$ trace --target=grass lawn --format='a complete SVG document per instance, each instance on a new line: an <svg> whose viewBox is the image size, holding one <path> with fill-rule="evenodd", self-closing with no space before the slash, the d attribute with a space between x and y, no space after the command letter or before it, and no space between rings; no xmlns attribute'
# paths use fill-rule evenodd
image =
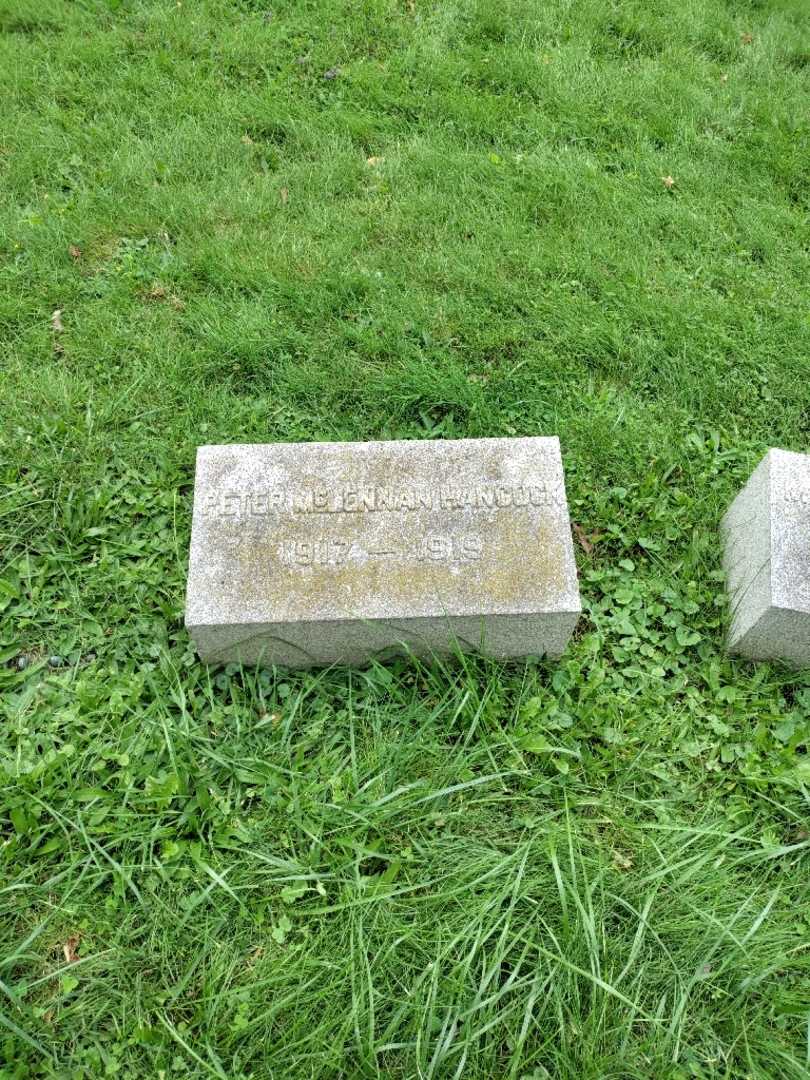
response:
<svg viewBox="0 0 810 1080"><path fill-rule="evenodd" d="M716 523L768 445L807 451L810 432L810 9L794 0L0 0L0 1077L262 1077L752 1078L810 1077L810 674L729 660L722 647L727 620ZM196 660L182 623L195 446L204 442L533 435L561 436L586 615L562 663L497 664L483 659L308 673L208 670Z"/></svg>

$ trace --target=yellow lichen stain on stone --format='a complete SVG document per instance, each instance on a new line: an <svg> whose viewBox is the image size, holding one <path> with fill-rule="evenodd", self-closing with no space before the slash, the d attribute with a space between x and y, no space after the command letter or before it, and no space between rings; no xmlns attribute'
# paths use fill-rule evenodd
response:
<svg viewBox="0 0 810 1080"><path fill-rule="evenodd" d="M558 525L549 520L536 525L529 510L515 508L460 521L450 530L444 520L434 513L400 512L386 516L396 528L368 529L361 515L334 522L335 515L324 515L323 527L313 526L311 516L284 515L272 525L267 517L233 525L229 543L223 546L219 572L228 576L227 593L235 608L268 608L276 619L338 618L434 612L452 615L493 610L519 610L527 605L553 607L555 599L566 591L566 553ZM353 544L349 554L343 562L290 564L280 560L281 546L331 537ZM481 559L415 559L414 553L425 534L437 534L440 529L451 542L475 536L482 540ZM365 552L381 548L394 550L394 555L372 557Z"/></svg>

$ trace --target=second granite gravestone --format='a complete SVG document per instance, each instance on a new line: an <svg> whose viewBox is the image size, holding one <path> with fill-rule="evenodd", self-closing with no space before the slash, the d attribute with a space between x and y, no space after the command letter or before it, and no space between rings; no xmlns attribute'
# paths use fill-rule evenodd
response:
<svg viewBox="0 0 810 1080"><path fill-rule="evenodd" d="M336 663L359 664L403 644L416 653L445 652L459 647L502 657L562 654L581 609L558 439L540 438L207 446L198 450L186 614L186 623L202 658L209 662L273 663L298 667Z"/></svg>
<svg viewBox="0 0 810 1080"><path fill-rule="evenodd" d="M795 666L810 666L810 456L771 448L762 460L723 518L721 529L725 540L724 563L731 606L731 625L728 644L731 651L752 659L780 659Z"/></svg>

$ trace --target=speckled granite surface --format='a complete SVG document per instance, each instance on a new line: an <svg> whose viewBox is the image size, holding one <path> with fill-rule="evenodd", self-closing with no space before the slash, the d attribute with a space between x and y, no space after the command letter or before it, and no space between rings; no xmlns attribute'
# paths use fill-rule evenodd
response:
<svg viewBox="0 0 810 1080"><path fill-rule="evenodd" d="M306 666L343 662L357 665L404 643L415 652L444 652L459 646L502 657L542 654L560 656L576 624L580 602L558 439L539 438L206 446L198 450L185 622L203 660Z"/></svg>
<svg viewBox="0 0 810 1080"><path fill-rule="evenodd" d="M795 666L810 666L810 456L771 448L725 515L721 525L724 542L724 562L731 607L730 650L753 659L779 659Z"/></svg>

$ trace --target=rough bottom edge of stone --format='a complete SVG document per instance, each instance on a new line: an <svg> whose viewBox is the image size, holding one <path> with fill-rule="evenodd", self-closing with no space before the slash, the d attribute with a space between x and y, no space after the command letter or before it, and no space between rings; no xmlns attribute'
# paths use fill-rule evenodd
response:
<svg viewBox="0 0 810 1080"><path fill-rule="evenodd" d="M751 661L780 663L794 669L810 668L810 614L773 606L764 611L753 625L742 635L735 635L733 629L727 639L727 649L730 654Z"/></svg>
<svg viewBox="0 0 810 1080"><path fill-rule="evenodd" d="M562 655L574 631L581 611L568 611L526 616L450 617L446 619L342 622L301 624L256 624L239 627L218 625L186 625L201 659L211 665L238 663L248 666L275 666L303 668L339 665L359 666L408 654L428 658L433 655L446 657L461 653L479 654L496 659L517 659L536 656L554 660Z"/></svg>

